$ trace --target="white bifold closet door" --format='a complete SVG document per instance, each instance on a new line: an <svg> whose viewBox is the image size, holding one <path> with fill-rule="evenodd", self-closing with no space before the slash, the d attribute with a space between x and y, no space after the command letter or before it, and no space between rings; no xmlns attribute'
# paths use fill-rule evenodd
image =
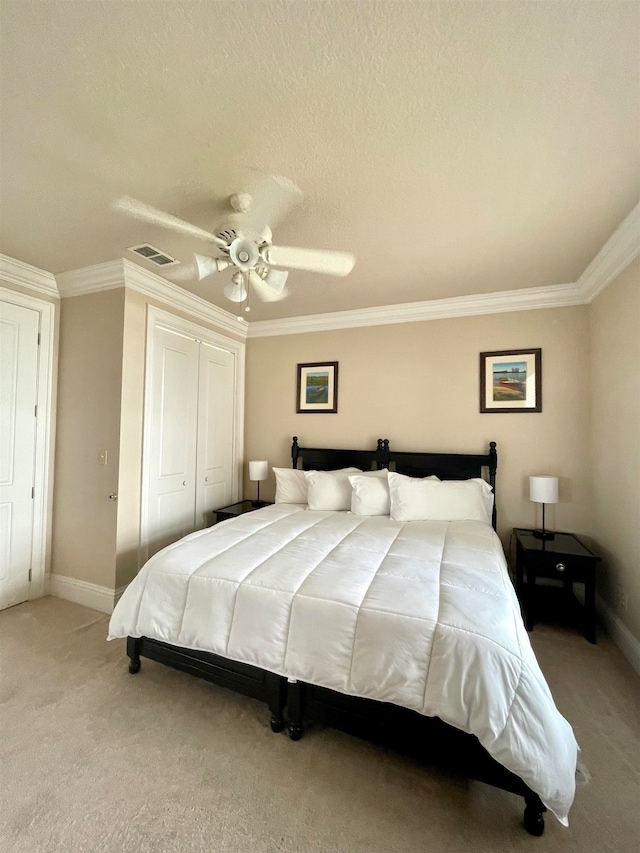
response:
<svg viewBox="0 0 640 853"><path fill-rule="evenodd" d="M233 353L156 326L154 334L150 404L149 452L147 456L148 488L146 539L148 556L185 535L211 523L211 511L231 502L233 473L235 364Z"/></svg>

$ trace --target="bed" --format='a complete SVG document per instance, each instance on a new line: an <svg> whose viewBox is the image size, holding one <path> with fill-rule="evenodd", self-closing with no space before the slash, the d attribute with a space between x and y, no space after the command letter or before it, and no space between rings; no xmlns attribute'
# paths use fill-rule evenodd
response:
<svg viewBox="0 0 640 853"><path fill-rule="evenodd" d="M372 450L304 448L293 438L291 470L277 469L276 503L186 537L153 556L125 592L112 615L108 638L126 637L130 672L139 671L141 655L168 664L267 702L274 732L286 727L293 741L301 737L308 723L321 721L437 760L458 771L525 797L524 824L530 834L541 835L547 806L565 826L574 793L577 747L570 725L559 714L530 647L495 526L496 445L492 442L486 454L398 453L382 438Z"/></svg>

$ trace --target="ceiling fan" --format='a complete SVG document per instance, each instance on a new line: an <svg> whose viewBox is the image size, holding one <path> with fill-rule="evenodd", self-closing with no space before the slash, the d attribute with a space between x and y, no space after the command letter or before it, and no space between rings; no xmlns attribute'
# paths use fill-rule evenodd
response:
<svg viewBox="0 0 640 853"><path fill-rule="evenodd" d="M264 175L251 193L232 194L229 199L232 210L214 231L210 232L125 195L114 204L114 208L143 221L213 243L219 252L215 256L194 254L193 274L199 281L230 266L236 269L223 291L226 297L233 302L240 303L247 301L250 289L263 301L279 301L289 295L286 285L288 273L285 267L345 277L355 265L355 256L347 252L276 246L272 245L272 229L285 214L302 200L303 195L294 183L282 176Z"/></svg>

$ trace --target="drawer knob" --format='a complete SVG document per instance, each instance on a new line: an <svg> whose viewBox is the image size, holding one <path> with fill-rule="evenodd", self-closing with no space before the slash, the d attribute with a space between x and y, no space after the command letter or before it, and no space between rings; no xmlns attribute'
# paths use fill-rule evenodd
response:
<svg viewBox="0 0 640 853"><path fill-rule="evenodd" d="M556 566L556 570L559 572L564 572L565 570L565 565L561 563L558 563Z"/></svg>

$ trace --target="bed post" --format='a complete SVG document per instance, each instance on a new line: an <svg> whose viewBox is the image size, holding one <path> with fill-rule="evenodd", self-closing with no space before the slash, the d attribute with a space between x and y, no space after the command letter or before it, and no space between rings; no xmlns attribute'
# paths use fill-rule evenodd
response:
<svg viewBox="0 0 640 853"><path fill-rule="evenodd" d="M495 490L497 465L497 455L496 444L495 440L490 442L489 459L489 481L494 493L494 499L492 515L492 525L494 530L497 530L497 516Z"/></svg>
<svg viewBox="0 0 640 853"><path fill-rule="evenodd" d="M287 702L287 714L289 721L288 732L291 740L296 741L302 737L303 733L304 699L304 692L305 686L303 682L295 681L288 681Z"/></svg>
<svg viewBox="0 0 640 853"><path fill-rule="evenodd" d="M135 674L139 672L141 667L140 656L140 652L142 643L142 639L129 636L127 638L127 654L130 659L129 664L129 671L131 674Z"/></svg>
<svg viewBox="0 0 640 853"><path fill-rule="evenodd" d="M298 437L294 436L293 438L291 451L292 461L292 466L295 470L297 468L297 464L299 453L298 441Z"/></svg>
<svg viewBox="0 0 640 853"><path fill-rule="evenodd" d="M544 831L544 820L543 813L547 810L537 794L532 792L525 795L524 825L527 832L534 836L541 836Z"/></svg>
<svg viewBox="0 0 640 853"><path fill-rule="evenodd" d="M284 712L284 708L286 700L287 684L286 679L281 676L266 671L267 696L268 704L271 714L271 718L270 723L272 731L276 733L280 732L285 728Z"/></svg>
<svg viewBox="0 0 640 853"><path fill-rule="evenodd" d="M377 444L377 456L376 465L378 471L389 467L389 439L378 439Z"/></svg>

